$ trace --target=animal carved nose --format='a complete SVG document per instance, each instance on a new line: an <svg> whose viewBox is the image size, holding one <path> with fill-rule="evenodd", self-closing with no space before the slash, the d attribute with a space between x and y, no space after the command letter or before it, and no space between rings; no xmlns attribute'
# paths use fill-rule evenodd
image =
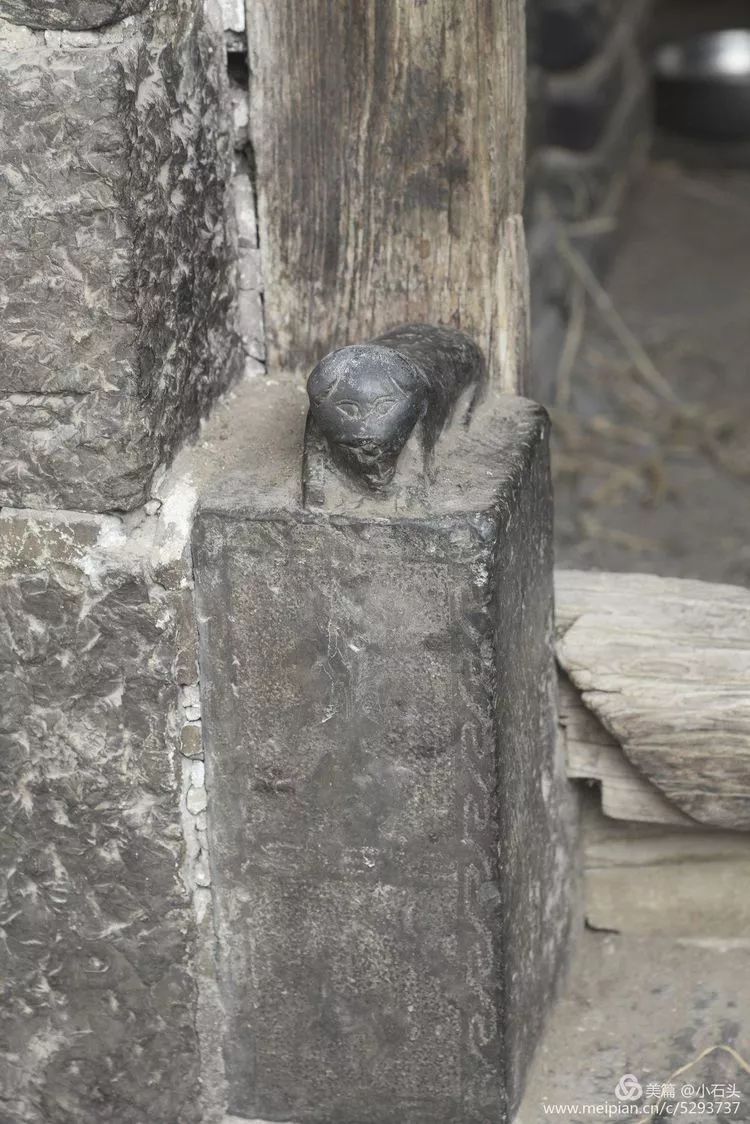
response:
<svg viewBox="0 0 750 1124"><path fill-rule="evenodd" d="M372 441L359 441L351 440L338 442L341 447L352 451L363 457L378 457L380 450L376 443Z"/></svg>

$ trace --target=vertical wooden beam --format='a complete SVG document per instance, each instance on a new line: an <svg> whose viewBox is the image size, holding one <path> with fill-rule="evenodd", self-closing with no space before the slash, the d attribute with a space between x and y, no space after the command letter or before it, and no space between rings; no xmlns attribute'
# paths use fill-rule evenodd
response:
<svg viewBox="0 0 750 1124"><path fill-rule="evenodd" d="M524 0L247 0L251 74L251 129L257 165L268 350L272 370L303 371L334 346L372 335L397 323L422 320L455 325L473 334L488 355L492 376L507 390L522 390L526 331L526 264L521 221L525 103Z"/></svg>

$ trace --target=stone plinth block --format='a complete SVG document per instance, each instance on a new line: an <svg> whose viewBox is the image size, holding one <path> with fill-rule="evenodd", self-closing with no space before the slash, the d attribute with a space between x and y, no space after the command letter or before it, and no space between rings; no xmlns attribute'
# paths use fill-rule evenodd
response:
<svg viewBox="0 0 750 1124"><path fill-rule="evenodd" d="M153 517L131 531L113 517L5 511L0 517L0 748L2 758L0 864L2 1002L0 1009L0 1120L19 1124L194 1124L198 1119L198 1047L195 1025L196 984L190 966L195 930L190 895L179 874L183 858L176 759L180 720L173 666L180 651L179 550L171 561L160 552L153 533L160 522Z"/></svg>
<svg viewBox="0 0 750 1124"><path fill-rule="evenodd" d="M47 47L40 33L27 32L28 39L7 37L0 53L0 299L3 303L0 330L0 504L96 511L128 510L145 500L153 471L196 426L212 399L238 371L239 345L233 330L233 235L227 223L227 178L230 154L223 111L222 53L217 30L205 23L201 5L175 0L159 8L159 15L78 40L70 33L61 45Z"/></svg>
<svg viewBox="0 0 750 1124"><path fill-rule="evenodd" d="M555 754L552 643L551 497L548 476L546 414L522 399L491 396L469 429L455 424L437 443L433 480L400 489L399 474L411 471L405 454L390 499L355 492L332 471L316 475L315 499L306 508L277 485L262 493L240 474L205 496L193 531L212 881L224 1004L228 1112L244 1117L314 1124L499 1124L513 1110L549 998L570 921L570 827L567 783Z"/></svg>

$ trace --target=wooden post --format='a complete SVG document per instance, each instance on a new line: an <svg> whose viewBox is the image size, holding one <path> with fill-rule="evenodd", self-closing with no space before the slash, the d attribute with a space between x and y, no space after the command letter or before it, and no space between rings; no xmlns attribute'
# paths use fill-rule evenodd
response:
<svg viewBox="0 0 750 1124"><path fill-rule="evenodd" d="M374 335L399 323L423 321L451 324L473 335L489 359L490 374L504 391L523 391L527 327L526 260L520 216L523 188L525 93L525 36L522 0L345 0L253 0L247 9L251 74L251 132L256 158L268 352L271 370L306 371L333 346Z"/></svg>

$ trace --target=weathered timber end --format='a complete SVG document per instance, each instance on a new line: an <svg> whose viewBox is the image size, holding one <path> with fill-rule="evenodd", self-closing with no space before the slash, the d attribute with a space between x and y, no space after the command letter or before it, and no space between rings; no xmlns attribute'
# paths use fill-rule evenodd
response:
<svg viewBox="0 0 750 1124"><path fill-rule="evenodd" d="M613 747L627 759L617 773L630 781L623 787L631 793L621 811L632 808L632 818L668 823L697 823L719 828L743 830L750 828L750 593L741 587L641 574L622 574L560 570L556 573L558 660L597 726L604 727L604 738L595 734L594 741L609 743L605 749L610 761ZM575 774L580 776L586 751L582 744L591 741L591 720L584 727L589 733L578 734L569 743ZM608 767L598 754L589 766L593 778Z"/></svg>

